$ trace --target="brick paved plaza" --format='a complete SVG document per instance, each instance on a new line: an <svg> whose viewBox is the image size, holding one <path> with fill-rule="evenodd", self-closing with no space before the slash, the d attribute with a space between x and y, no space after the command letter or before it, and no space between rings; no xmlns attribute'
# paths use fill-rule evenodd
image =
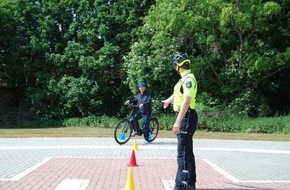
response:
<svg viewBox="0 0 290 190"><path fill-rule="evenodd" d="M150 144L141 145L142 138L136 138L138 149L134 152L138 166L128 167L132 154L134 141L130 140L126 145L117 145L113 138L0 138L0 190L7 190L120 190L125 189L129 171L131 167L134 185L139 190L169 190L173 189L177 165L176 160L176 139L160 138ZM290 142L249 141L208 140L194 140L194 148L197 164L197 190L290 190Z"/></svg>

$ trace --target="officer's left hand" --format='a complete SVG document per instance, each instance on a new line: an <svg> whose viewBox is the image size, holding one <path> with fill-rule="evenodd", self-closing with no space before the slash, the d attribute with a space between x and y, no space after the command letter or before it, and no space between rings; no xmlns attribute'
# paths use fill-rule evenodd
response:
<svg viewBox="0 0 290 190"><path fill-rule="evenodd" d="M180 122L176 121L173 127L173 130L172 130L176 135L180 133Z"/></svg>
<svg viewBox="0 0 290 190"><path fill-rule="evenodd" d="M143 104L141 104L140 103L139 108L143 108Z"/></svg>

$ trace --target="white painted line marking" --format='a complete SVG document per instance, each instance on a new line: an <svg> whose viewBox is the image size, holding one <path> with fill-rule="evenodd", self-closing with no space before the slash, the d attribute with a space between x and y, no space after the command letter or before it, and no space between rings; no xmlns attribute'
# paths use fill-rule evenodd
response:
<svg viewBox="0 0 290 190"><path fill-rule="evenodd" d="M0 147L0 151L3 150L19 150L38 149L106 149L110 148L115 149L130 149L133 147L129 146L87 146L72 145L68 146L4 146ZM290 154L290 150L284 150L264 149L253 149L233 148L224 148L204 147L194 147L194 150L209 151L215 151L236 152L242 152L261 153L282 154ZM156 146L158 147L152 146L145 146L139 149L156 150L176 150L176 147L168 147Z"/></svg>
<svg viewBox="0 0 290 190"><path fill-rule="evenodd" d="M250 149L234 148L221 148L205 147L197 147L195 148L196 150L217 151L234 152L243 152L260 153L264 153L281 154L290 154L290 151L286 150L281 150L265 149Z"/></svg>
<svg viewBox="0 0 290 190"><path fill-rule="evenodd" d="M164 186L164 190L172 190L174 187L175 181L173 180L162 180L163 186Z"/></svg>
<svg viewBox="0 0 290 190"><path fill-rule="evenodd" d="M242 183L290 183L290 181L280 180L270 180L272 181L257 180L253 181L249 180L243 180L245 181L241 180L237 182Z"/></svg>
<svg viewBox="0 0 290 190"><path fill-rule="evenodd" d="M227 172L212 162L207 159L201 159L217 171L228 179L233 182L239 182L239 180L233 176L231 175Z"/></svg>
<svg viewBox="0 0 290 190"><path fill-rule="evenodd" d="M15 181L19 180L36 169L41 166L47 162L52 158L50 157L48 157L46 158L41 161L37 163L31 167L27 169L15 176L10 179L0 179L0 181Z"/></svg>
<svg viewBox="0 0 290 190"><path fill-rule="evenodd" d="M67 146L6 146L0 147L0 150L21 150L38 149L106 149L110 148L115 149L130 149L133 147L129 146L86 146L74 145L71 145Z"/></svg>
<svg viewBox="0 0 290 190"><path fill-rule="evenodd" d="M54 189L57 190L84 190L88 187L90 180L86 179L65 179Z"/></svg>
<svg viewBox="0 0 290 190"><path fill-rule="evenodd" d="M270 180L266 181L268 180L262 180L264 181L260 180L240 180L236 178L227 172L226 171L215 164L207 159L202 158L203 162L204 161L212 167L222 175L231 181L237 183L290 183L290 181L280 180Z"/></svg>

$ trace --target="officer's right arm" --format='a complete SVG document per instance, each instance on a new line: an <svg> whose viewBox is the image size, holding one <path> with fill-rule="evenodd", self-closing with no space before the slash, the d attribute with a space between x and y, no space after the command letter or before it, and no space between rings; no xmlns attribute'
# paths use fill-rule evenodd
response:
<svg viewBox="0 0 290 190"><path fill-rule="evenodd" d="M169 104L173 102L174 98L174 97L172 94L170 97L165 100L161 100L161 101L163 104L163 108L166 109L169 105Z"/></svg>

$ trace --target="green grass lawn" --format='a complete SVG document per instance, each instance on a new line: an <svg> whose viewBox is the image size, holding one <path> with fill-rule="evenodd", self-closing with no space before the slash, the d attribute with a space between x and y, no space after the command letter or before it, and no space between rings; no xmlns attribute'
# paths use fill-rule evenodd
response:
<svg viewBox="0 0 290 190"><path fill-rule="evenodd" d="M104 128L82 127L62 127L60 128L45 128L33 129L29 128L25 129L0 129L0 138L15 138L26 137L24 138L33 137L109 137L113 138L114 128ZM193 138L198 139L223 139L246 140L254 140L275 141L290 141L290 134L274 134L240 133L231 133L211 132L197 131ZM157 138L175 138L175 135L170 131L160 130Z"/></svg>

